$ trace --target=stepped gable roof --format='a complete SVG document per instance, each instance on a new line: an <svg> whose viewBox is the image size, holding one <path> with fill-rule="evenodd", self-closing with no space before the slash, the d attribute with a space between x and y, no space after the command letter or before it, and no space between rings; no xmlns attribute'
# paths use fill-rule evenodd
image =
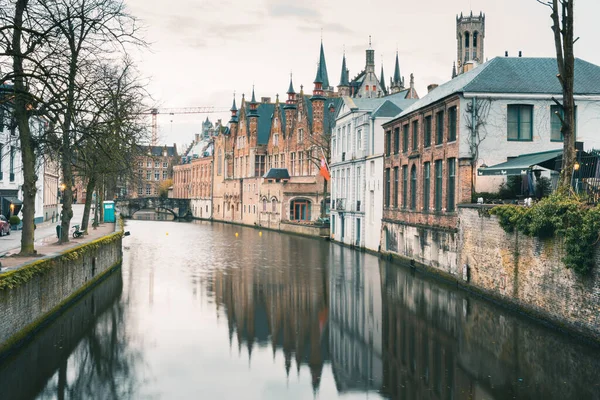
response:
<svg viewBox="0 0 600 400"><path fill-rule="evenodd" d="M142 151L146 154L150 153L151 156L160 157L164 156L163 155L163 150L166 149L167 151L167 155L168 157L172 157L177 156L177 152L176 147L175 145L171 146L141 146Z"/></svg>

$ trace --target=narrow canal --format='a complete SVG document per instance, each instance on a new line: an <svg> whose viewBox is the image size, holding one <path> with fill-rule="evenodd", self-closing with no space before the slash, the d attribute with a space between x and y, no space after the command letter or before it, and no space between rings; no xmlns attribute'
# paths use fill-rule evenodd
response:
<svg viewBox="0 0 600 400"><path fill-rule="evenodd" d="M11 358L0 365L0 399L298 399L600 399L600 350L586 345L553 330L411 270L381 261L376 257L322 241L222 224L128 221L131 236L124 238L124 263L120 268L53 322Z"/></svg>

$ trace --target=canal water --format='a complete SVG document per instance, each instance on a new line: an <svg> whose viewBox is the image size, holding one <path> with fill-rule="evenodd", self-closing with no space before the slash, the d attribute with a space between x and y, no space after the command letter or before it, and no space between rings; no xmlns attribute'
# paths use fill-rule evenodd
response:
<svg viewBox="0 0 600 400"><path fill-rule="evenodd" d="M324 241L223 224L146 221L128 221L131 236L124 238L124 265L46 327L12 357L0 365L0 399L334 399L600 399L600 351L546 327L404 267Z"/></svg>

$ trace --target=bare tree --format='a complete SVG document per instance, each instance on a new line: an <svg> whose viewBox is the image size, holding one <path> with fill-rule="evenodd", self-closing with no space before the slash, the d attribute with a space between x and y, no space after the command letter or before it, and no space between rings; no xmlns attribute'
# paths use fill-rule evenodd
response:
<svg viewBox="0 0 600 400"><path fill-rule="evenodd" d="M562 103L553 98L560 110L557 115L561 122L561 132L563 136L563 162L559 190L568 191L571 185L571 179L576 157L574 128L575 124L574 79L574 41L574 0L535 0L552 9L551 16L552 24L551 28L553 32L558 68L558 73L557 77L562 87L563 96Z"/></svg>
<svg viewBox="0 0 600 400"><path fill-rule="evenodd" d="M471 157L471 187L472 193L475 193L476 183L476 170L479 159L479 152L481 143L487 138L488 133L486 128L492 102L491 99L472 98L470 103L467 103L465 110L464 119L468 134L465 139L469 146Z"/></svg>

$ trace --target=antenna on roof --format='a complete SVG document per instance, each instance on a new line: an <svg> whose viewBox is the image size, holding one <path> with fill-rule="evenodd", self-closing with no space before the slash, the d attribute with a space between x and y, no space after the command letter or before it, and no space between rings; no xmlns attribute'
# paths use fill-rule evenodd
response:
<svg viewBox="0 0 600 400"><path fill-rule="evenodd" d="M369 35L369 48L371 48L371 43L372 45L371 40L371 35Z"/></svg>

